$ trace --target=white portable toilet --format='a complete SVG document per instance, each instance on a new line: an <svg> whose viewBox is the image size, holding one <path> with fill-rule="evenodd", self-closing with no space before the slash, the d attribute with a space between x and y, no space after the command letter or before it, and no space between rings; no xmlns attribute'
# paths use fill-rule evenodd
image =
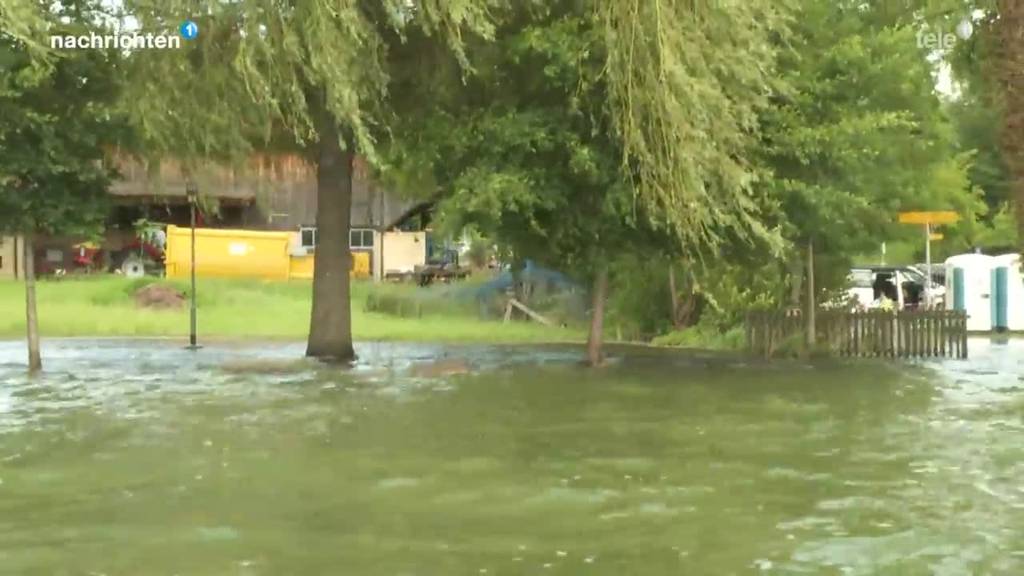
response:
<svg viewBox="0 0 1024 576"><path fill-rule="evenodd" d="M993 290L993 327L998 330L1024 331L1024 279L1021 272L1021 259L1019 254L1007 254L994 257Z"/></svg>
<svg viewBox="0 0 1024 576"><path fill-rule="evenodd" d="M946 308L966 311L967 315L966 329L973 332L991 331L993 327L994 311L992 296L993 278L996 261L994 257L981 254L961 254L949 258L945 261L946 271Z"/></svg>

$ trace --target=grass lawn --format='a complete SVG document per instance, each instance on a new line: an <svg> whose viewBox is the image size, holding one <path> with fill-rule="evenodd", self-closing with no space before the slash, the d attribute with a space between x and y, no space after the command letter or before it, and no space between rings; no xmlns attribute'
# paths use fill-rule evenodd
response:
<svg viewBox="0 0 1024 576"><path fill-rule="evenodd" d="M136 307L133 297L136 290L153 279L132 280L111 274L39 281L37 289L41 334L45 337L90 337L139 336L188 337L188 310L160 311ZM203 337L304 339L308 333L311 290L310 281L273 282L256 280L200 279L198 288L199 330ZM419 288L412 286L378 286L368 281L354 281L352 291L353 332L356 340L395 340L441 342L563 342L584 340L583 330L568 328L551 328L532 323L514 322L506 325L497 320L481 320L473 310L458 306L436 307L424 311L422 317L408 318L364 311L365 303L371 293L389 292L415 297ZM0 338L21 338L25 331L24 288L21 282L0 281ZM174 285L184 292L188 290L185 282L173 281Z"/></svg>

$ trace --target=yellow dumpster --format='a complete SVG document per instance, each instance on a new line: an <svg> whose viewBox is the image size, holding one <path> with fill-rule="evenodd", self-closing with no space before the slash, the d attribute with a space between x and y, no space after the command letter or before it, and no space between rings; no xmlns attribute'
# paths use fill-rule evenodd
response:
<svg viewBox="0 0 1024 576"><path fill-rule="evenodd" d="M370 277L371 272L370 268L371 252L367 251L359 251L357 252L352 252L352 259L351 276L357 278L366 278Z"/></svg>
<svg viewBox="0 0 1024 576"><path fill-rule="evenodd" d="M290 261L289 250L292 234L288 232L275 232L196 228L196 272L198 276L213 277L249 277L286 280L290 274ZM190 273L191 229L168 226L165 258L167 278L187 277Z"/></svg>
<svg viewBox="0 0 1024 576"><path fill-rule="evenodd" d="M290 265L290 278L295 279L312 279L314 268L314 253L302 255L292 255Z"/></svg>
<svg viewBox="0 0 1024 576"><path fill-rule="evenodd" d="M295 255L291 256L290 275L291 279L312 279L314 271L314 254L306 255ZM357 278L369 278L371 273L370 269L371 253L367 251L351 252L351 264L350 277Z"/></svg>
<svg viewBox="0 0 1024 576"><path fill-rule="evenodd" d="M280 280L313 278L314 254L304 254L292 255L290 247L294 235L289 232L275 232L228 229L196 228L196 272L198 276L211 277L244 277ZM184 278L190 274L191 242L191 229L168 225L165 258L167 278ZM352 252L352 266L350 275L357 278L370 277L371 252L367 251Z"/></svg>

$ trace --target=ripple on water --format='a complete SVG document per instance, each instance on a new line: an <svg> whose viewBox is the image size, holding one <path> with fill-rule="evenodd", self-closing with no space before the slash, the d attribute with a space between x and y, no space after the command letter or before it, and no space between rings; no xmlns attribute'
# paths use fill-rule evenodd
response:
<svg viewBox="0 0 1024 576"><path fill-rule="evenodd" d="M837 568L848 574L855 576L883 573L899 573L901 567L910 565L910 561L920 558L938 560L962 553L955 544L935 544L933 538L926 532L906 531L875 537L856 537L852 536L825 538L808 542L797 549L792 556L795 561L817 566L829 566Z"/></svg>
<svg viewBox="0 0 1024 576"><path fill-rule="evenodd" d="M418 478L406 477L394 477L380 480L376 483L375 487L380 490L390 490L416 487L420 485L422 481Z"/></svg>

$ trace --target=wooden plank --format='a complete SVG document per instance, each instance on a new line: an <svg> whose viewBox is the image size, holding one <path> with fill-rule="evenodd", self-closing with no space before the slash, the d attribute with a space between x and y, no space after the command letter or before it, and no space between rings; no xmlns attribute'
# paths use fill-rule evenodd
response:
<svg viewBox="0 0 1024 576"><path fill-rule="evenodd" d="M942 356L952 356L953 352L953 341L952 337L954 333L952 321L953 319L951 316L947 315L943 317L942 328L945 331L942 335Z"/></svg>
<svg viewBox="0 0 1024 576"><path fill-rule="evenodd" d="M962 311L959 311L960 315L960 325L961 343L960 358L967 358L968 353L967 344L966 312Z"/></svg>
<svg viewBox="0 0 1024 576"><path fill-rule="evenodd" d="M870 357L876 357L879 355L879 333L878 313L871 313L869 320L869 326L871 342Z"/></svg>
<svg viewBox="0 0 1024 576"><path fill-rule="evenodd" d="M908 352L908 357L915 358L918 352L918 338L919 334L917 318L912 313L908 313L908 335L909 339Z"/></svg>
<svg viewBox="0 0 1024 576"><path fill-rule="evenodd" d="M921 315L917 315L918 331L917 357L924 357L926 349L926 337L927 339L925 318Z"/></svg>
<svg viewBox="0 0 1024 576"><path fill-rule="evenodd" d="M924 324L924 336L925 344L923 352L924 356L929 357L933 356L933 349L932 344L933 334L932 327L933 315L927 312L925 312L922 319Z"/></svg>
<svg viewBox="0 0 1024 576"><path fill-rule="evenodd" d="M861 340L862 315L860 312L856 312L854 318L854 330L853 349L852 356L860 356L860 338Z"/></svg>
<svg viewBox="0 0 1024 576"><path fill-rule="evenodd" d="M527 316L536 321L547 326L554 326L553 322L545 317L533 311L514 298L509 300L509 305L513 306L525 313Z"/></svg>

